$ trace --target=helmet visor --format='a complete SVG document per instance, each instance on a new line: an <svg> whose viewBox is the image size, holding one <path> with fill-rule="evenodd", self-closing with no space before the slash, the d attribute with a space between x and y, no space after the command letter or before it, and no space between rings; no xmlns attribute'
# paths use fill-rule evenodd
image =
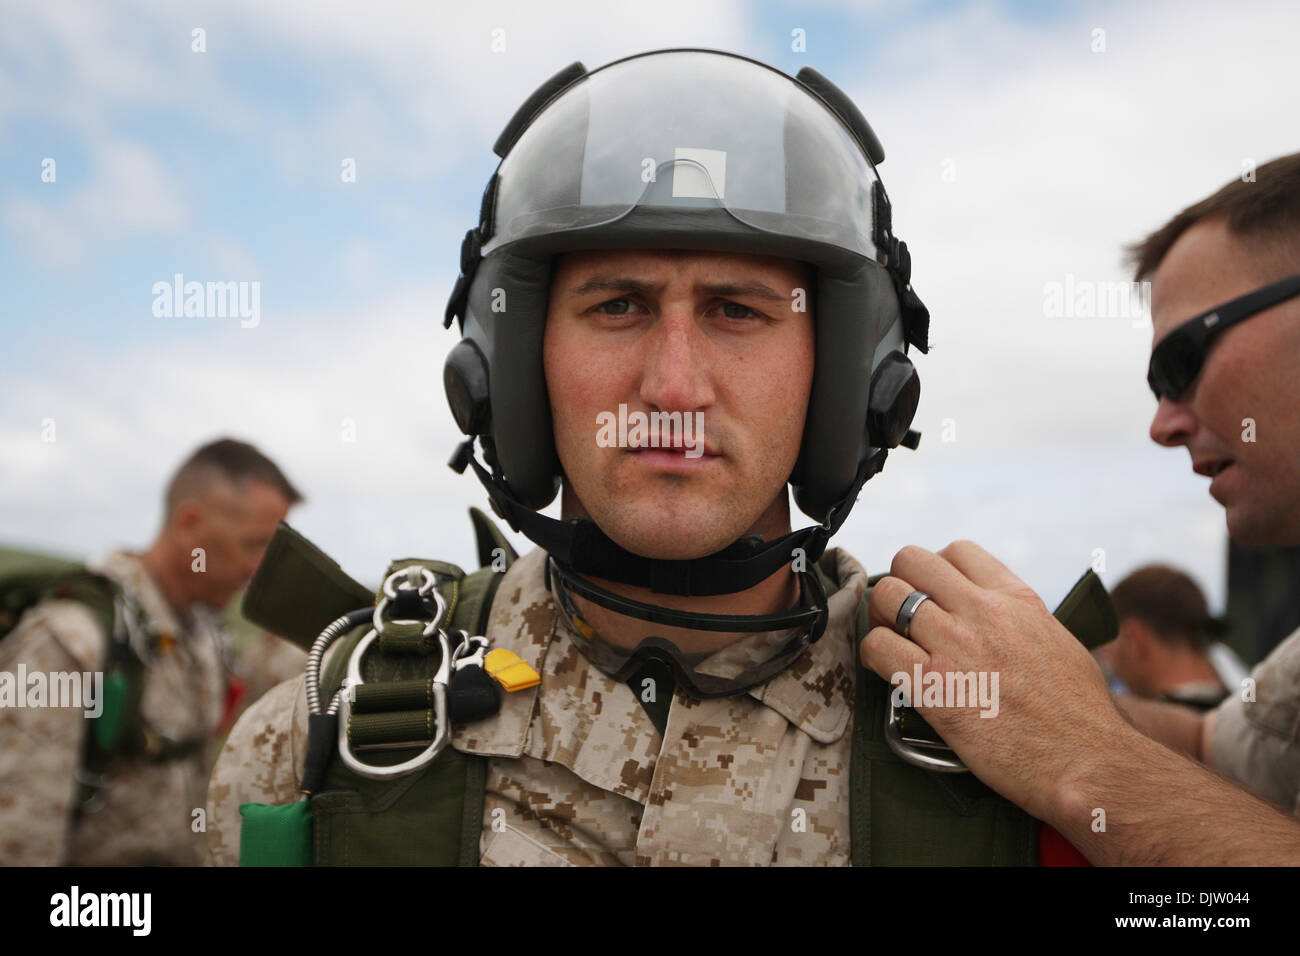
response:
<svg viewBox="0 0 1300 956"><path fill-rule="evenodd" d="M872 186L878 175L852 133L822 101L786 74L738 56L707 51L677 50L630 57L597 70L559 94L525 130L499 166L493 235L484 252L521 239L575 232L615 222L638 206L677 211L689 218L691 210L722 208L741 222L761 231L828 244L874 260Z"/></svg>

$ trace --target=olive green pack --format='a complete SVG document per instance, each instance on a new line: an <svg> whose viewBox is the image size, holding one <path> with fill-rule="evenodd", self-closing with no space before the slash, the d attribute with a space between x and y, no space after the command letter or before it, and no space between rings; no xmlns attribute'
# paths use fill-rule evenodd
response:
<svg viewBox="0 0 1300 956"><path fill-rule="evenodd" d="M288 807L242 804L241 865L478 865L488 758L460 753L449 746L424 770L391 781L375 780L354 775L334 755L318 792ZM890 687L884 680L859 665L853 725L850 806L853 865L1035 865L1039 823L985 786L974 775L931 772L902 761L885 742L884 727ZM288 526L282 525L247 593L243 613L251 620L307 647L333 619L374 601L374 596ZM415 563L433 570L449 607L450 627L482 635L503 564L516 558L508 542L482 513L472 508L482 568L470 574L444 562L409 559L393 562L388 572ZM1090 647L1109 639L1116 632L1113 609L1101 581L1090 570L1080 579L1056 613L1059 619ZM362 668L366 683L432 677L441 661L436 647L423 653L379 651L368 654ZM348 656L369 628L363 625L339 639L321 679L321 700L329 700L342 682ZM410 749L370 751L366 758L373 763L396 763L410 756ZM830 559L815 566L829 594L838 588ZM869 590L857 612L858 638L866 634Z"/></svg>
<svg viewBox="0 0 1300 956"><path fill-rule="evenodd" d="M107 784L109 769L117 756L141 754L158 763L191 755L203 741L198 737L164 744L149 735L139 716L145 678L145 665L127 639L120 619L119 606L125 599L120 586L114 579L73 562L33 555L8 562L0 572L0 641L14 631L25 612L46 600L70 600L82 604L90 612L106 642L101 713L92 719L82 747L76 814L81 814Z"/></svg>

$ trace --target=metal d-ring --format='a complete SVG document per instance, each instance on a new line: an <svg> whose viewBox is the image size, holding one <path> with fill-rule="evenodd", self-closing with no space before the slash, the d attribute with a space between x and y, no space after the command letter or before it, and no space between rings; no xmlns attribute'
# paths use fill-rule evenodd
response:
<svg viewBox="0 0 1300 956"><path fill-rule="evenodd" d="M450 733L447 711L447 686L450 674L451 654L446 634L441 630L436 630L441 652L441 662L432 682L435 724L435 736L428 746L419 754L403 762L389 766L376 766L362 761L353 753L348 735L352 707L355 701L356 688L364 684L361 674L361 665L365 652L380 633L372 629L357 645L349 659L346 678L336 698L339 703L338 736L338 750L340 758L349 769L363 777L380 780L401 776L422 768L436 758L449 741Z"/></svg>
<svg viewBox="0 0 1300 956"><path fill-rule="evenodd" d="M947 743L935 743L913 739L907 741L902 737L900 709L895 706L894 692L890 689L888 717L884 730L886 742L892 751L905 762L929 771L952 773L971 772ZM926 750L936 751L931 753Z"/></svg>

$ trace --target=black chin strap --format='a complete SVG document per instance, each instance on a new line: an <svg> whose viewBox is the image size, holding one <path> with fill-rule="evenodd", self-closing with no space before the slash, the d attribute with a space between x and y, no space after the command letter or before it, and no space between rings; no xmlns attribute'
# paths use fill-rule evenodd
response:
<svg viewBox="0 0 1300 956"><path fill-rule="evenodd" d="M824 633L828 616L827 596L816 573L807 571L800 572L803 599L807 607L784 613L767 615L725 615L674 610L633 600L600 587L573 574L553 557L547 563L547 589L551 589L552 575L560 587L561 602L567 613L572 607L564 592L571 592L617 613L668 626L719 632L760 632L777 631L810 625L807 644L815 643Z"/></svg>
<svg viewBox="0 0 1300 956"><path fill-rule="evenodd" d="M656 593L690 596L707 596L745 591L791 563L796 549L802 549L804 562L816 562L822 555L829 540L841 527L866 480L882 469L888 451L881 449L864 459L847 494L832 506L824 523L795 531L765 543L750 535L709 556L687 560L650 559L625 550L606 535L592 520L574 518L562 521L543 516L517 502L502 480L492 475L474 458L473 437L459 444L449 464L459 474L469 465L486 489L499 515L515 530L522 533L563 566L574 573L647 588Z"/></svg>

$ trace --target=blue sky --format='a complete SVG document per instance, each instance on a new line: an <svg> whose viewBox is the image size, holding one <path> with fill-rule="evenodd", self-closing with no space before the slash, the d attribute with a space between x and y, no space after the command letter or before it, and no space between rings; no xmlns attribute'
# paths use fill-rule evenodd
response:
<svg viewBox="0 0 1300 956"><path fill-rule="evenodd" d="M167 473L197 444L227 432L260 444L309 495L292 520L359 577L374 579L393 555L414 553L472 562L466 506L484 503L480 488L444 467L457 436L442 398L441 361L455 338L440 325L464 230L474 223L496 133L537 83L576 58L592 67L647 48L695 45L737 50L792 73L810 64L846 89L872 122L889 155L880 170L894 200L896 226L915 254L914 283L934 312L933 354L921 358L923 450L899 453L869 486L837 541L878 571L909 541L936 548L959 536L981 541L1054 601L1102 547L1109 554L1107 580L1154 557L1188 565L1220 602L1226 541L1221 514L1182 453L1155 448L1145 436L1153 404L1142 382L1150 333L1126 319L1050 319L1042 310L1044 284L1072 275L1095 283L1125 279L1119 248L1256 162L1297 149L1289 118L1300 114L1300 70L1291 47L1300 22L1293 3L1105 3L814 3L496 4L186 2L0 3L0 389L0 540L78 554L149 543ZM262 320L155 318L150 287L178 273L191 279L260 282ZM44 419L57 422L57 442L39 440ZM56 182L40 181L44 158L56 160ZM356 182L340 181L344 159L356 159ZM340 440L343 420L356 422L357 441ZM205 29L206 52L193 52L193 29ZM791 50L793 30L805 31L807 51ZM956 441L939 441L944 421L956 423ZM504 30L505 50L492 52L493 29Z"/></svg>

